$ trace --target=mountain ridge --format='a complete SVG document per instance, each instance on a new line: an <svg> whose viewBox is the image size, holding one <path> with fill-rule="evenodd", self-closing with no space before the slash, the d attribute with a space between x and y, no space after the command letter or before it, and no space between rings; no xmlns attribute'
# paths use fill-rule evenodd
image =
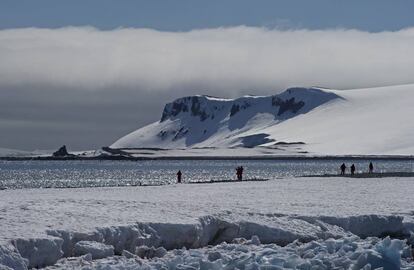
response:
<svg viewBox="0 0 414 270"><path fill-rule="evenodd" d="M193 96L180 98L165 105L160 121L141 128L117 140L111 147L125 149L153 148L170 149L171 156L175 154L174 149L181 149L176 154L181 155L184 150L199 156L204 154L213 155L264 155L414 155L414 124L411 118L414 113L414 84L404 85L344 90L337 90L322 88L290 88L280 94L268 96L246 96L234 99L226 99L204 96Z"/></svg>
<svg viewBox="0 0 414 270"><path fill-rule="evenodd" d="M236 135L251 126L251 122L261 122L260 127L269 122L275 124L308 112L322 104L341 97L332 92L315 88L297 88L290 88L279 94L268 96L245 96L234 99L225 99L201 95L183 97L166 104L163 111L160 121L148 126L151 130L148 138L148 130L142 129L121 139L110 147L114 148L155 147L168 148L205 147L218 146L214 141L218 134L224 135L227 139L227 145L221 144L221 146L233 147L237 146L237 139L233 141L231 137L238 138L241 146L252 147L262 144L258 141L254 142L254 138L263 140L264 144L267 140L265 135L261 135L245 138ZM258 119L258 115L266 115L265 118L273 118L263 122ZM141 144L135 137L145 138ZM153 138L155 131L158 139Z"/></svg>

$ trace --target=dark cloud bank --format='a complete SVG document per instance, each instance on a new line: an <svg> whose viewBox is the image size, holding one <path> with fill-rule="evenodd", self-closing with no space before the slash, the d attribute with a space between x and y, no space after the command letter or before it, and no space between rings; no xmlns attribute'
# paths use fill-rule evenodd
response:
<svg viewBox="0 0 414 270"><path fill-rule="evenodd" d="M183 95L206 94L217 96L234 97L245 94L268 94L277 92L291 86L310 86L314 85L343 89L409 83L414 81L414 28L392 32L371 33L344 29L312 31L306 30L273 30L240 26L184 32L161 32L148 29L125 29L102 31L90 27L51 29L24 28L0 31L0 146L21 149L52 149L66 143L70 149L91 149L110 144L121 136L141 126L159 119L164 103Z"/></svg>

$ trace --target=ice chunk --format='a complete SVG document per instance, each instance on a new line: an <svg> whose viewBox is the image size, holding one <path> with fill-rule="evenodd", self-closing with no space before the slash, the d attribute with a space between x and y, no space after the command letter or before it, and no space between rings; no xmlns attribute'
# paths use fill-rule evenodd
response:
<svg viewBox="0 0 414 270"><path fill-rule="evenodd" d="M211 251L213 252L209 252L208 255L208 260L211 261L215 261L221 258L222 257L221 253L216 251Z"/></svg>
<svg viewBox="0 0 414 270"><path fill-rule="evenodd" d="M38 267L37 268L55 264L57 260L61 258L63 254L62 250L61 250L63 242L62 238L51 237L47 238L25 239L19 239L13 240L13 243L23 258L28 259L30 268Z"/></svg>
<svg viewBox="0 0 414 270"><path fill-rule="evenodd" d="M239 236L239 225L235 223L231 223L219 218L212 216L206 216L199 219L200 224L198 227L198 242L195 246L205 246L209 244L218 244L224 242L230 242Z"/></svg>
<svg viewBox="0 0 414 270"><path fill-rule="evenodd" d="M98 228L98 232L101 234L105 244L112 245L114 248L114 253L120 255L124 249L130 252L135 252L135 248L142 245L155 246L159 246L159 237L155 231L147 224L137 224L139 225L122 226L114 227Z"/></svg>
<svg viewBox="0 0 414 270"><path fill-rule="evenodd" d="M89 253L91 254L93 259L98 259L107 257L115 255L114 254L114 250L113 246L106 245L102 243L91 241L81 241L77 243L76 242L74 249L75 255L77 256L81 256Z"/></svg>
<svg viewBox="0 0 414 270"><path fill-rule="evenodd" d="M359 215L361 216L341 217L319 217L320 220L326 223L339 226L345 230L364 238L371 236L381 237L387 235L394 234L392 235L404 234L405 230L403 223L403 217L399 216L392 216L370 215Z"/></svg>
<svg viewBox="0 0 414 270"><path fill-rule="evenodd" d="M258 236L256 235L254 235L250 238L252 239L248 241L248 244L256 245L260 245L261 243L261 242Z"/></svg>
<svg viewBox="0 0 414 270"><path fill-rule="evenodd" d="M64 257L68 257L75 256L74 251L74 246L77 242L82 241L88 241L103 242L103 235L96 231L86 233L84 232L73 232L62 230L47 230L47 234L53 236L61 238L63 241L62 247L63 255Z"/></svg>
<svg viewBox="0 0 414 270"><path fill-rule="evenodd" d="M196 245L198 238L199 232L196 224L182 224L160 223L150 223L149 226L156 231L157 235L159 236L160 242L158 245L166 248L167 249L180 248L184 246L189 248L190 247L197 247Z"/></svg>
<svg viewBox="0 0 414 270"><path fill-rule="evenodd" d="M0 245L0 269L7 269L22 270L26 270L27 268L27 262L26 260L22 258L20 254L14 250L14 247L4 246Z"/></svg>
<svg viewBox="0 0 414 270"><path fill-rule="evenodd" d="M162 247L156 248L152 247L150 248L146 246L139 246L141 247L137 247L135 252L136 254L137 255L142 258L153 258L155 257L160 258L164 256L167 254L167 250L166 249Z"/></svg>
<svg viewBox="0 0 414 270"><path fill-rule="evenodd" d="M376 251L380 253L382 258L386 262L388 267L384 266L384 270L389 269L399 269L401 265L401 255L404 245L404 241L398 239L394 239L392 240L388 237L376 244L375 249Z"/></svg>
<svg viewBox="0 0 414 270"><path fill-rule="evenodd" d="M304 232L303 233L299 232L293 228L290 228L284 224L282 224L279 226L269 226L257 223L249 222L245 222L243 221L238 224L240 224L240 228L237 236L249 239L255 235L260 238L262 243L275 243L281 245L286 245L298 239L302 241L307 242L315 239L317 237L313 235L309 235ZM306 225L304 221L298 221L298 223L303 223L303 225L311 226L307 222ZM274 225L279 225L278 223Z"/></svg>
<svg viewBox="0 0 414 270"><path fill-rule="evenodd" d="M220 259L213 262L202 260L200 260L200 270L219 270L223 269L222 262Z"/></svg>
<svg viewBox="0 0 414 270"><path fill-rule="evenodd" d="M132 258L136 257L136 255L126 250L123 250L122 252L122 256L126 257L127 258Z"/></svg>

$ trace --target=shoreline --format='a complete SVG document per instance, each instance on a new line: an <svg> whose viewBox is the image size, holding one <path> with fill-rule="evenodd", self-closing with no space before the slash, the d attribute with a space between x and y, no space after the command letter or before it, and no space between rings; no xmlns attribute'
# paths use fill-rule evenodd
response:
<svg viewBox="0 0 414 270"><path fill-rule="evenodd" d="M341 175L342 174L330 174L310 175L305 175L300 177L313 177L311 178L318 177L324 178L335 177L356 178L375 178L396 177L414 177L414 172L374 172L372 173L357 173L353 175L349 173Z"/></svg>
<svg viewBox="0 0 414 270"><path fill-rule="evenodd" d="M60 157L46 156L24 157L0 157L0 160L9 161L28 161L32 160L43 161L58 161L77 160L81 161L96 160L130 161L153 160L390 160L403 161L414 160L414 155L404 156L406 155L346 155L306 156L292 156L286 155L288 156L156 156L152 157L144 156L135 157L127 156L102 156L92 157L72 156Z"/></svg>

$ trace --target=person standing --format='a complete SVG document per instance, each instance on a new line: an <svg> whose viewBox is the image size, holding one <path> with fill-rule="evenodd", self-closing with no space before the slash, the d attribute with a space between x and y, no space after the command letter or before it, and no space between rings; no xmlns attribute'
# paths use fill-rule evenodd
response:
<svg viewBox="0 0 414 270"><path fill-rule="evenodd" d="M238 181L242 181L243 173L243 168L244 167L240 166L236 168L236 173L237 179Z"/></svg>
<svg viewBox="0 0 414 270"><path fill-rule="evenodd" d="M244 169L242 165L240 168L240 181L242 181L243 177L243 171Z"/></svg>
<svg viewBox="0 0 414 270"><path fill-rule="evenodd" d="M354 175L355 171L355 169L356 169L354 164L352 164L350 168L351 170L351 175Z"/></svg>
<svg viewBox="0 0 414 270"><path fill-rule="evenodd" d="M181 183L182 173L180 170L177 172L177 183L180 184Z"/></svg>
<svg viewBox="0 0 414 270"><path fill-rule="evenodd" d="M341 174L341 175L345 175L346 165L344 163L340 166Z"/></svg>
<svg viewBox="0 0 414 270"><path fill-rule="evenodd" d="M372 162L370 162L369 167L369 173L373 173L373 169L374 169Z"/></svg>

